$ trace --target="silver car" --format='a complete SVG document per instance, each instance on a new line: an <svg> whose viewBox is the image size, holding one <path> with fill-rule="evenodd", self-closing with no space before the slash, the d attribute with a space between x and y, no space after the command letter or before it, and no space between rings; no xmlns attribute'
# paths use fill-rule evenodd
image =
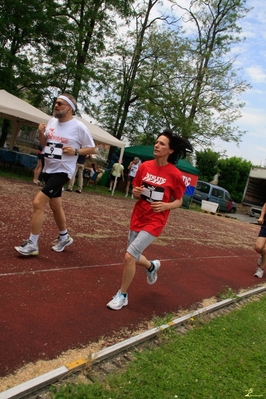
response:
<svg viewBox="0 0 266 399"><path fill-rule="evenodd" d="M218 211L230 213L235 213L237 209L236 203L233 201L229 192L223 188L219 186L200 180L198 180L192 199L196 203L201 204L202 200L218 203Z"/></svg>

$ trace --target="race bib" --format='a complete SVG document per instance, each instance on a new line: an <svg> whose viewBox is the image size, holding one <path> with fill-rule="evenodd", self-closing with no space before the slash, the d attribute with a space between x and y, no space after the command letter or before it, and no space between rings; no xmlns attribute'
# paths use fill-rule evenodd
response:
<svg viewBox="0 0 266 399"><path fill-rule="evenodd" d="M45 148L44 152L44 156L48 158L61 159L62 157L63 149L62 151L63 145L64 144L60 143L47 142Z"/></svg>
<svg viewBox="0 0 266 399"><path fill-rule="evenodd" d="M164 188L162 187L153 186L146 183L144 183L144 188L142 192L141 197L142 198L150 203L156 201L162 201L163 199L164 192Z"/></svg>

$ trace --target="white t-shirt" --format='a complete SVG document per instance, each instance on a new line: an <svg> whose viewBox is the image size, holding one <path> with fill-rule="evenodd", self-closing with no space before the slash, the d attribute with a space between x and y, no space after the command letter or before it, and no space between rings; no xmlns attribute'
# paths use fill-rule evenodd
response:
<svg viewBox="0 0 266 399"><path fill-rule="evenodd" d="M45 159L43 172L50 173L67 173L69 178L73 176L75 169L78 156L66 154L62 152L62 146L69 146L78 149L86 147L95 147L94 141L87 127L80 121L73 117L70 121L65 122L61 122L56 118L52 117L48 123L44 134L47 140L44 150Z"/></svg>
<svg viewBox="0 0 266 399"><path fill-rule="evenodd" d="M132 163L129 174L130 177L135 177L136 174L139 167L139 163L136 164Z"/></svg>
<svg viewBox="0 0 266 399"><path fill-rule="evenodd" d="M92 167L90 170L90 177L93 177L96 172Z"/></svg>

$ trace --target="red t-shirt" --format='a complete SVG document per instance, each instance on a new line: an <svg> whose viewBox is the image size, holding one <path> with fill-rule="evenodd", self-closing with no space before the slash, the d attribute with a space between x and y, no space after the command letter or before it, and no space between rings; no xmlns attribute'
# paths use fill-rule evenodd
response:
<svg viewBox="0 0 266 399"><path fill-rule="evenodd" d="M167 221L170 211L168 210L161 212L154 212L151 207L150 203L154 201L172 202L172 200L181 199L186 189L186 187L183 181L181 172L172 164L170 163L164 166L158 166L154 160L144 162L140 165L136 175L133 181L133 187L139 187L144 185L143 193L135 205L132 214L130 224L130 230L136 231L138 232L142 230L146 231L152 235L158 237L161 233Z"/></svg>

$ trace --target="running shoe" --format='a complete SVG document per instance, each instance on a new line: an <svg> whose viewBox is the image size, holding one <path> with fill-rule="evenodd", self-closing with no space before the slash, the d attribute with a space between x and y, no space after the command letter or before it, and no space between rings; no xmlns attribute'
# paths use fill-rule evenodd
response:
<svg viewBox="0 0 266 399"><path fill-rule="evenodd" d="M128 294L126 294L126 296L123 295L120 290L119 290L115 296L113 298L107 305L108 308L115 310L119 310L123 307L127 305L128 305Z"/></svg>
<svg viewBox="0 0 266 399"><path fill-rule="evenodd" d="M258 267L254 275L255 277L262 278L264 274L264 270L259 267Z"/></svg>
<svg viewBox="0 0 266 399"><path fill-rule="evenodd" d="M56 244L52 246L52 249L57 252L62 252L65 248L73 243L73 240L68 234L67 237L65 240L59 239L61 238L57 239L57 240Z"/></svg>
<svg viewBox="0 0 266 399"><path fill-rule="evenodd" d="M15 246L14 249L19 253L22 255L27 256L35 256L39 255L39 252L38 245L34 245L30 239L26 240L19 246Z"/></svg>
<svg viewBox="0 0 266 399"><path fill-rule="evenodd" d="M160 261L158 260L154 260L150 262L154 265L154 267L153 271L149 272L146 268L147 279L147 283L151 285L155 283L157 280L157 271L159 270L160 266Z"/></svg>

